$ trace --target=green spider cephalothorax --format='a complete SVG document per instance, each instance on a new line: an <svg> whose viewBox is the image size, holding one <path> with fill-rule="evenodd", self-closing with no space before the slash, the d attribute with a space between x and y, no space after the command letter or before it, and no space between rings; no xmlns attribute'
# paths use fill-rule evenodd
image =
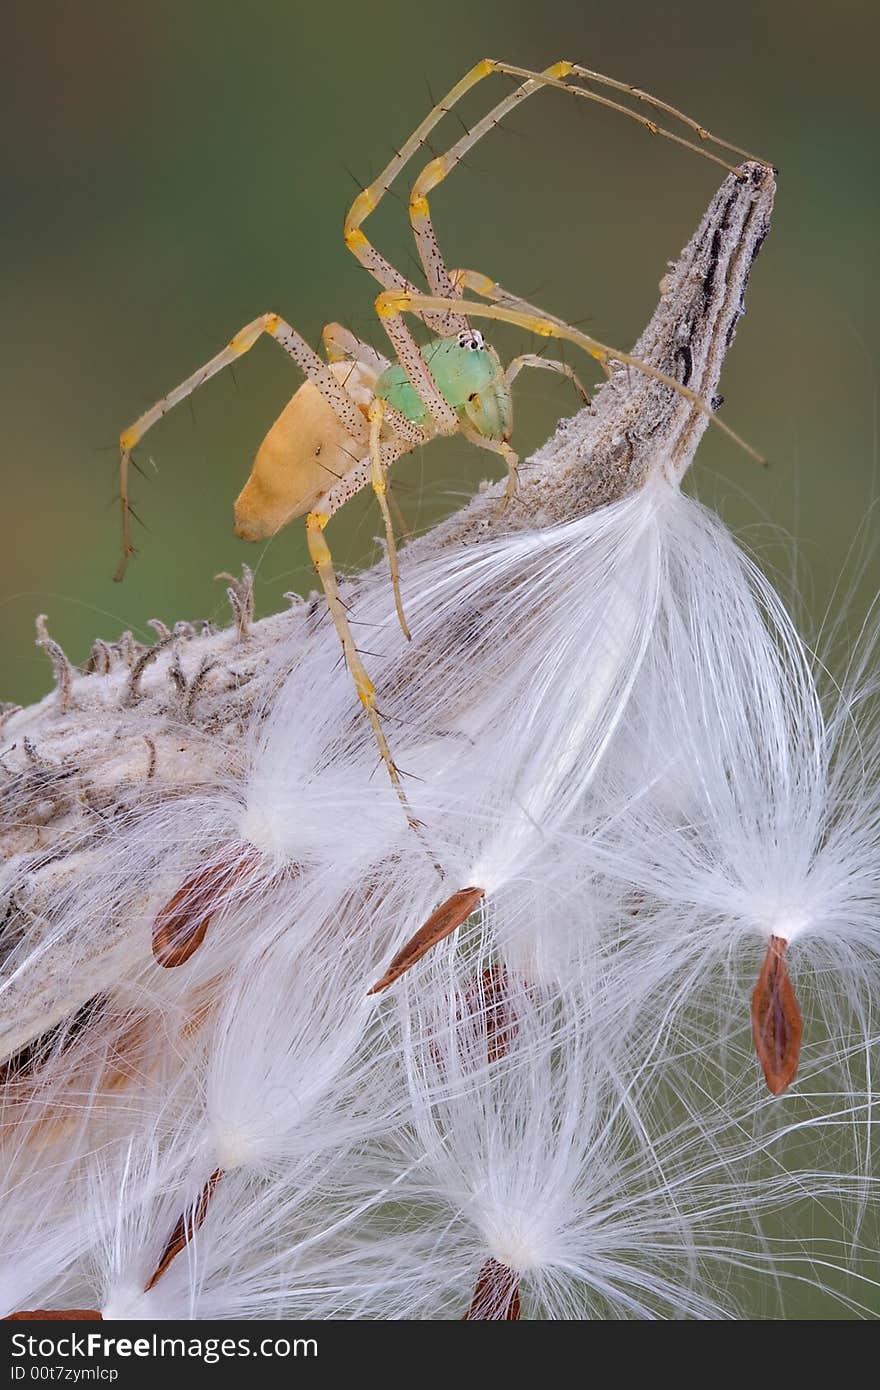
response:
<svg viewBox="0 0 880 1390"><path fill-rule="evenodd" d="M461 422L475 430L482 438L507 442L510 438L513 424L512 393L497 353L478 330L464 329L454 338L435 338L420 348L420 353L443 397L456 412ZM375 384L374 395L397 409L409 420L424 429L430 429L431 417L427 406L413 386L405 369L400 363L394 363L382 373Z"/></svg>

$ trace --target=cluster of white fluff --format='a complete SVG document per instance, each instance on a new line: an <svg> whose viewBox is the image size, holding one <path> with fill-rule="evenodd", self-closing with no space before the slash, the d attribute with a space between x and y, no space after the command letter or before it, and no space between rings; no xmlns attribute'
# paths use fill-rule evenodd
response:
<svg viewBox="0 0 880 1390"><path fill-rule="evenodd" d="M414 641L403 642L384 572L364 578L350 613L379 693L381 713L424 837L411 832L380 766L329 621L294 651L278 648L276 680L252 726L245 768L211 790L131 810L56 904L51 951L125 915L142 925L143 952L116 983L14 1070L5 1089L0 1220L2 1310L79 1307L113 1318L638 1318L877 1314L880 1286L870 1264L873 1205L871 1132L880 932L880 749L870 656L837 689L826 682L774 591L715 518L660 475L631 496L569 522L406 558L402 590ZM805 1018L800 1078L785 1097L770 1097L752 1048L748 1004L769 939L782 936ZM205 940L184 965L162 970L149 951L156 915L209 862L229 869L207 912ZM385 992L368 994L396 952L449 893L475 885L486 895L470 919Z"/></svg>

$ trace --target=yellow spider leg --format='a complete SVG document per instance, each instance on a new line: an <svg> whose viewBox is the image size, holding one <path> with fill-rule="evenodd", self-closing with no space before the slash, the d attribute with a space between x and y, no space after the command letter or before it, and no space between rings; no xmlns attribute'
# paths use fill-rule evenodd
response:
<svg viewBox="0 0 880 1390"><path fill-rule="evenodd" d="M342 647L345 659L359 698L369 720L378 749L409 825L421 837L421 828L411 808L390 750L376 706L375 689L361 658L354 640L345 606L340 595L333 560L323 532L333 512L316 510L309 513L306 519L307 541L310 555L322 585L334 625ZM370 466L368 462L358 470L363 476L351 481L351 486L356 492L370 481ZM403 445L396 452L396 456L405 449Z"/></svg>
<svg viewBox="0 0 880 1390"><path fill-rule="evenodd" d="M419 397L428 410L435 430L441 434L448 435L458 432L459 420L456 412L445 399L426 363L412 334L399 313L384 314L378 306L386 294L406 296L407 300L422 297L416 293L394 290L385 292L376 299L376 306L384 328L394 348L397 357ZM450 301L437 299L431 302L444 304Z"/></svg>
<svg viewBox="0 0 880 1390"><path fill-rule="evenodd" d="M518 485L518 471L519 457L507 442L494 440L480 434L468 426L461 424L460 430L464 437L479 448L501 455L506 465L508 474L506 488L502 499L500 511L504 509L512 499L516 492Z"/></svg>
<svg viewBox="0 0 880 1390"><path fill-rule="evenodd" d="M641 89L608 77L578 64L567 64L572 76L582 78L629 96L681 122L697 135L700 141L714 144L746 160L767 165L768 162L714 135L703 126L676 108ZM655 123L640 116L628 108L594 94L584 92L573 87L572 90L635 119L653 133L660 134L699 152L712 159L712 155L680 137L656 127ZM527 69L522 69L514 65L497 63L496 68L510 75L523 78L534 75Z"/></svg>
<svg viewBox="0 0 880 1390"><path fill-rule="evenodd" d="M366 367L378 377L391 363L369 344L365 343L349 330L336 323L330 323L322 331L322 337L329 362L349 361L357 362ZM393 434L406 440L414 446L425 442L424 432L389 403L383 401L384 421L390 428Z"/></svg>
<svg viewBox="0 0 880 1390"><path fill-rule="evenodd" d="M527 353L518 356L511 361L505 371L505 378L508 384L512 383L521 370L525 367L543 369L564 375L572 382L585 404L590 405L590 397L572 368L566 363L553 359L545 358L537 354Z"/></svg>
<svg viewBox="0 0 880 1390"><path fill-rule="evenodd" d="M490 74L501 73L524 79L523 84L512 97L513 105L542 86L556 87L626 115L651 133L672 140L735 172L730 165L697 144L659 126L656 122L620 103L583 87L573 85L564 78L581 78L626 95L682 122L704 142L713 143L742 157L756 158L711 134L704 126L651 94L568 61L561 61L540 73L492 59L483 59L469 70L431 110L385 168L355 199L344 222L344 241L358 260L386 289L398 288L410 290L415 287L370 244L361 227L408 161L424 145L432 131L459 100ZM418 203L476 141L499 119L500 110L510 110L510 97L493 110L477 127L451 150L449 155L431 163L423 176L427 181L414 194L418 214L426 217L416 238L432 291L454 299L454 291L447 287L442 259L426 210ZM441 330L446 336L468 326L449 308L443 316L425 319L429 326L446 325ZM439 179L427 172L439 173Z"/></svg>
<svg viewBox="0 0 880 1390"><path fill-rule="evenodd" d="M609 108L634 120L649 131L695 152L733 173L740 172L720 157L616 101L571 83L570 77L583 77L633 97L680 120L704 141L709 141L748 159L755 158L738 148L711 135L704 127L673 107L643 91L566 61L557 62L540 73L501 62L486 59L494 71L525 79L521 86L497 104L442 155L430 160L416 180L410 196L409 211L414 237L432 295L458 298L459 286L446 269L432 223L427 194L443 181L469 151L521 102L544 87L553 87ZM451 326L440 331L451 334L458 330Z"/></svg>
<svg viewBox="0 0 880 1390"><path fill-rule="evenodd" d="M472 67L431 110L380 174L355 198L345 220L344 229L345 243L361 264L386 288L413 289L411 283L386 260L371 244L362 230L362 224L378 204L404 166L426 142L429 135L451 107L476 85L495 70L495 65L486 59ZM454 331L467 328L467 324L462 319ZM447 309L443 312L442 321L446 322L451 311ZM431 327L437 326L426 319Z"/></svg>
<svg viewBox="0 0 880 1390"><path fill-rule="evenodd" d="M477 271L459 268L451 271L451 278L459 298L463 295L464 290L469 290L495 303L499 303L508 308L514 309L543 318L547 318L559 324L564 324L564 321L506 290L497 282Z"/></svg>
<svg viewBox="0 0 880 1390"><path fill-rule="evenodd" d="M367 432L365 421L356 403L337 381L329 367L288 323L275 313L265 313L242 328L221 351L142 415L120 435L120 467L119 478L122 527L123 557L114 578L118 581L123 578L131 553L129 471L132 451L148 430L170 410L219 372L251 349L263 334L270 336L291 356L322 393L351 437L366 442Z"/></svg>
<svg viewBox="0 0 880 1390"><path fill-rule="evenodd" d="M413 187L409 203L409 216L418 253L425 272L431 294L452 299L460 294L447 270L431 219L427 193L445 177L471 147L522 101L540 88L543 78L535 76L501 101L442 156L435 158L422 170ZM444 336L451 336L468 325L460 315L449 314L439 330ZM550 79L563 75L569 64L555 64L543 75Z"/></svg>
<svg viewBox="0 0 880 1390"><path fill-rule="evenodd" d="M484 317L513 324L545 337L557 338L573 342L607 369L609 363L615 362L629 366L659 382L686 399L759 464L766 467L766 460L719 417L697 393L652 365L605 344L550 316L522 311L502 306L461 300L456 302L469 317ZM445 302L433 297L399 291L385 291L376 298L376 311L388 327L394 317L411 310L419 313L424 309L434 310Z"/></svg>
<svg viewBox="0 0 880 1390"><path fill-rule="evenodd" d="M405 616L401 598L398 561L392 522L388 504L384 462L382 456L380 440L385 404L381 399L375 398L369 408L370 434L369 438L371 473L371 483L381 511L385 529L386 543L393 588L395 605L402 632L407 641L412 639Z"/></svg>
<svg viewBox="0 0 880 1390"><path fill-rule="evenodd" d="M329 362L346 361L356 361L365 366L378 377L390 365L390 361L369 344L364 342L348 329L334 322L324 326L322 336L326 357Z"/></svg>

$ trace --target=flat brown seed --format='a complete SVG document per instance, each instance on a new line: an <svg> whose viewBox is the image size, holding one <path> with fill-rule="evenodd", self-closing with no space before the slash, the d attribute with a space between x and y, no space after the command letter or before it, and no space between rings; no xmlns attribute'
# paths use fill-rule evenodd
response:
<svg viewBox="0 0 880 1390"><path fill-rule="evenodd" d="M470 886L455 893L439 906L399 952L394 957L384 975L367 993L376 994L384 990L412 967L435 945L443 940L464 923L485 895L485 889Z"/></svg>
<svg viewBox="0 0 880 1390"><path fill-rule="evenodd" d="M102 1320L102 1316L99 1310L74 1309L58 1310L42 1310L35 1310L19 1311L7 1316L1 1320L38 1320L55 1321L78 1320Z"/></svg>
<svg viewBox="0 0 880 1390"><path fill-rule="evenodd" d="M223 898L237 880L258 864L259 856L252 847L237 843L188 878L157 914L153 925L152 940L153 954L158 964L165 968L174 968L187 962L203 942L207 929Z"/></svg>
<svg viewBox="0 0 880 1390"><path fill-rule="evenodd" d="M204 1222L213 1193L223 1174L223 1170L218 1168L211 1174L192 1208L181 1216L175 1226L160 1258L156 1268L145 1286L144 1291L149 1292L164 1273L177 1255L183 1250Z"/></svg>
<svg viewBox="0 0 880 1390"><path fill-rule="evenodd" d="M752 996L752 1028L755 1047L770 1092L775 1095L783 1095L797 1075L803 1026L802 1016L784 957L788 942L783 937L771 936L758 981Z"/></svg>
<svg viewBox="0 0 880 1390"><path fill-rule="evenodd" d="M461 1320L521 1320L521 1307L517 1275L511 1269L491 1258L484 1264L479 1273L470 1307Z"/></svg>

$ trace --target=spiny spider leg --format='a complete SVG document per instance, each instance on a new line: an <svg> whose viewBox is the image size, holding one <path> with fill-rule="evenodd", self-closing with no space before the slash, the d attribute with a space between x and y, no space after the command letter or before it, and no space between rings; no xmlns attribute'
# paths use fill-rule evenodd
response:
<svg viewBox="0 0 880 1390"><path fill-rule="evenodd" d="M604 367L614 362L629 366L658 381L687 400L759 464L766 467L766 460L728 425L715 414L710 405L691 389L650 364L603 343L549 315L529 313L501 306L461 300L456 301L469 317L484 317L513 324L545 337L553 337L573 342ZM432 297L395 290L382 292L375 301L377 311L391 337L390 325L403 313L413 310L418 314L424 309L433 310L445 302Z"/></svg>
<svg viewBox="0 0 880 1390"><path fill-rule="evenodd" d="M554 359L546 358L538 354L530 353L523 353L512 359L505 371L505 380L511 385L519 373L525 367L548 370L565 376L571 381L585 405L591 404L591 398L574 371L567 363Z"/></svg>
<svg viewBox="0 0 880 1390"><path fill-rule="evenodd" d="M464 424L459 424L460 431L469 442L482 449L501 456L507 469L507 481L504 495L502 499L500 510L504 509L512 499L516 492L518 484L518 472L519 456L505 441L495 440L482 435L477 431Z"/></svg>
<svg viewBox="0 0 880 1390"><path fill-rule="evenodd" d="M410 827L422 840L422 829L411 808L390 750L376 706L375 689L363 663L352 633L346 608L341 597L329 547L324 532L331 517L361 488L371 485L374 465L369 455L358 463L349 475L327 491L317 502L306 518L306 527L309 552L323 588L334 625L359 698L367 714L377 746ZM396 438L380 445L379 468L384 473L397 458L410 451L412 445L405 439ZM382 415L378 412L371 417L371 434L376 430L376 443Z"/></svg>
<svg viewBox="0 0 880 1390"><path fill-rule="evenodd" d="M768 162L715 135L681 111L640 88L616 80L577 64L568 64L570 74L627 95L679 121L693 131L702 142L712 143L748 161L764 164ZM647 120L622 105L611 102L597 94L584 93L587 97L635 119L647 127L650 131L667 137L678 143L683 143L712 159L712 155L670 132L655 128L655 123ZM497 68L511 75L523 78L531 75L529 70L509 64L497 63Z"/></svg>
<svg viewBox="0 0 880 1390"><path fill-rule="evenodd" d="M389 360L380 353L371 345L358 338L352 331L337 323L333 322L325 325L322 331L322 338L328 362L351 361L360 363L378 376L390 366Z"/></svg>
<svg viewBox="0 0 880 1390"><path fill-rule="evenodd" d="M399 173L417 151L425 145L430 134L452 106L494 70L494 65L484 59L472 67L430 111L383 170L353 201L344 224L344 237L346 244L361 264L386 288L414 289L412 283L398 271L372 245L362 230L362 223L377 206ZM448 309L438 316L429 315L423 319L428 328L442 336L449 336L468 327L466 321Z"/></svg>
<svg viewBox="0 0 880 1390"><path fill-rule="evenodd" d="M357 404L339 383L328 365L278 313L264 313L240 330L221 351L142 415L120 435L120 501L122 517L123 558L114 577L118 582L123 578L131 554L129 472L132 451L145 433L173 407L189 396L211 378L251 349L263 334L270 336L289 354L318 388L349 435L366 446L368 434L365 420Z"/></svg>
<svg viewBox="0 0 880 1390"><path fill-rule="evenodd" d="M431 160L420 173L413 186L410 197L409 212L414 237L432 295L458 298L461 290L445 267L431 219L427 195L447 177L469 151L521 102L544 87L554 87L587 100L594 101L634 120L650 131L696 152L734 173L739 172L724 160L681 136L660 127L654 122L621 104L563 80L573 75L585 74L618 90L631 91L635 96L636 90L565 61L554 64L540 73L493 61L491 70L527 79L517 89L499 102L443 154ZM639 92L638 97L681 119L704 139L714 139L697 123L646 93Z"/></svg>
<svg viewBox="0 0 880 1390"><path fill-rule="evenodd" d="M395 605L402 633L408 642L411 636L406 620L402 602L396 546L387 496L386 471L387 466L383 461L380 436L387 403L376 397L369 407L370 434L369 438L371 473L371 484L379 505L385 527L386 545L392 582Z"/></svg>
<svg viewBox="0 0 880 1390"><path fill-rule="evenodd" d="M483 297L530 314L550 318L554 317L527 301L512 294L483 274L471 270L456 268L449 274L459 296L466 289L472 290ZM587 406L592 402L590 396L572 368L564 362L525 352L511 361L504 373L508 384L512 383L523 367L539 368L563 374L571 381Z"/></svg>
<svg viewBox="0 0 880 1390"><path fill-rule="evenodd" d="M399 315L383 317L380 313L380 318L397 356L420 400L424 403L436 433L444 435L454 434L460 430L459 415L447 401L436 382L409 328ZM413 296L409 292L393 290L382 292L391 295L405 294L409 300ZM436 300L437 303L449 303L449 300ZM415 291L414 298L422 298Z"/></svg>
<svg viewBox="0 0 880 1390"><path fill-rule="evenodd" d="M415 182L410 200L410 218L418 251L432 295L453 299L457 294L448 274L431 220L426 196L460 162L461 158L515 106L542 87L554 87L633 119L645 129L699 154L731 172L738 172L732 165L695 142L659 126L656 122L621 103L567 80L579 77L628 96L680 121L703 141L760 163L766 162L711 134L703 125L649 93L565 60L555 63L540 73L496 60L484 59L473 68L436 104L377 178L356 197L346 217L344 235L349 249L385 288L414 289L412 283L392 266L369 242L361 227L401 171L450 109L484 78L496 72L523 79L522 85L497 104L443 155L431 160ZM420 313L428 327L442 336L451 336L467 327L465 320L450 309L446 314Z"/></svg>
<svg viewBox="0 0 880 1390"><path fill-rule="evenodd" d="M431 219L427 193L441 181L471 147L522 101L540 89L544 78L550 79L556 76L559 65L553 65L545 74L533 76L497 104L443 155L435 158L423 169L412 189L409 202L409 216L418 253L425 272L431 294L449 298L460 298L460 291L447 270ZM462 324L467 322L450 314L447 326L439 331L450 335L458 331L455 323Z"/></svg>
<svg viewBox="0 0 880 1390"><path fill-rule="evenodd" d="M458 296L462 298L464 290L469 290L495 303L552 321L562 326L566 326L564 321L520 297L513 294L487 276L477 271L460 268L456 268L450 274Z"/></svg>

